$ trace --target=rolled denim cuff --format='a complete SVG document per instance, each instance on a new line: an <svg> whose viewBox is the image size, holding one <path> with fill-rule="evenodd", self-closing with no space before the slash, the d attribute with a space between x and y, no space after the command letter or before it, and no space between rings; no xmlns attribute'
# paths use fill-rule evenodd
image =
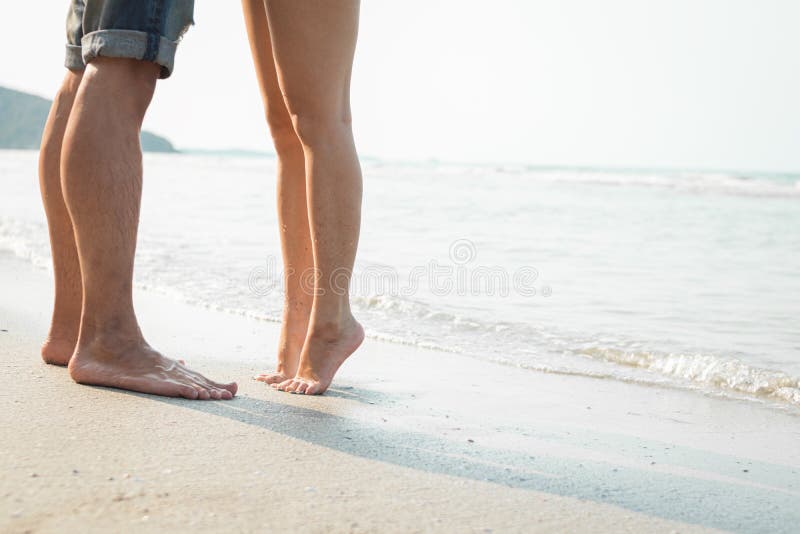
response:
<svg viewBox="0 0 800 534"><path fill-rule="evenodd" d="M82 56L82 47L77 45L68 44L66 45L65 68L72 70L84 70L85 66Z"/></svg>
<svg viewBox="0 0 800 534"><path fill-rule="evenodd" d="M86 65L93 59L99 56L137 59L142 61L147 54L149 37L147 33L130 30L98 30L85 35L81 38L82 52L82 60ZM173 69L177 46L177 42L172 41L160 35L158 45L158 50L152 61L161 66L160 78L166 78L170 76Z"/></svg>

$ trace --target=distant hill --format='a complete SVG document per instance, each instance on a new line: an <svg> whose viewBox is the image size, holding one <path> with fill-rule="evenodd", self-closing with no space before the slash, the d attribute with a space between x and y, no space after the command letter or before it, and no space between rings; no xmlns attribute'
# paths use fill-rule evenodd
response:
<svg viewBox="0 0 800 534"><path fill-rule="evenodd" d="M40 97L11 89L0 87L0 148L17 149L38 149L44 127L52 101ZM144 130L141 135L141 143L144 151L157 152L177 152L169 140Z"/></svg>

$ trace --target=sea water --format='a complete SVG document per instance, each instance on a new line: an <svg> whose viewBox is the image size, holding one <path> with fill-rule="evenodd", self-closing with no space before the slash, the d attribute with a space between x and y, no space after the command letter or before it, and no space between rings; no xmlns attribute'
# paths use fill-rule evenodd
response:
<svg viewBox="0 0 800 534"><path fill-rule="evenodd" d="M350 290L355 313L373 338L454 353L519 367L521 372L557 372L668 387L695 388L707 394L739 397L796 411L800 403L800 176L755 173L537 168L523 166L385 162L365 158L363 222L358 255ZM135 279L138 288L163 293L192 303L272 321L279 320L283 296L275 191L276 161L268 156L145 155L145 180ZM39 199L35 152L0 151L0 248L50 269L46 224Z"/></svg>

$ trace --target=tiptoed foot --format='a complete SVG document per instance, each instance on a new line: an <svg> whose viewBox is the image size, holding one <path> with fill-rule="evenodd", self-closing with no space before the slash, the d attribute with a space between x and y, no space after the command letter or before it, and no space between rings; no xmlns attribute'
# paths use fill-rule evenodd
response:
<svg viewBox="0 0 800 534"><path fill-rule="evenodd" d="M150 347L142 338L107 335L82 344L69 362L69 371L72 378L80 384L110 387L144 393L169 397L181 397L194 400L231 400L237 391L237 385L233 383L224 384L215 382L191 370L180 361L173 360L162 355Z"/></svg>
<svg viewBox="0 0 800 534"><path fill-rule="evenodd" d="M277 355L277 364L274 372L259 374L253 378L269 385L278 384L292 378L296 375L299 365L301 353L306 336L308 323L308 313L301 310L299 313L292 314L284 313Z"/></svg>
<svg viewBox="0 0 800 534"><path fill-rule="evenodd" d="M292 393L311 395L322 394L327 390L340 366L360 346L364 338L364 332L362 327L352 316L342 325L327 325L322 328L311 328L304 345L296 375L292 378L273 385L277 389Z"/></svg>

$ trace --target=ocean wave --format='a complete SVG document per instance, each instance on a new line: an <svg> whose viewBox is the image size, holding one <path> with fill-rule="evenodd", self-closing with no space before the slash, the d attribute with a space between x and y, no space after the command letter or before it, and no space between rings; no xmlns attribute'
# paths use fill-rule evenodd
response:
<svg viewBox="0 0 800 534"><path fill-rule="evenodd" d="M641 349L643 343L608 335L584 336L535 325L490 321L482 321L457 314L434 309L426 303L392 296L353 299L360 311L375 310L403 315L403 320L418 324L423 321L443 338L443 343L418 335L416 339L393 334L382 333L373 337L391 342L480 357L500 363L536 371L622 380L636 383L666 385L681 382L735 393L740 395L789 403L800 407L800 379L783 372L750 365L736 358L721 355L672 353ZM589 359L597 363L612 364L618 369L586 368L567 356ZM647 371L649 375L623 376L619 368L630 368ZM542 358L545 352L559 354L562 358ZM519 356L526 353L529 358Z"/></svg>
<svg viewBox="0 0 800 534"><path fill-rule="evenodd" d="M411 175L429 176L432 171L441 176L455 175L463 176L492 174L498 176L516 177L536 181L614 186L632 186L655 187L702 194L709 193L718 193L732 195L800 198L800 176L792 174L747 173L725 172L618 169L562 168L537 167L526 165L510 165L488 166L432 163L424 166L403 166L401 172ZM379 173L384 169L394 174L398 174L398 168L375 164L369 169Z"/></svg>
<svg viewBox="0 0 800 534"><path fill-rule="evenodd" d="M354 296L352 302L357 314L367 322L369 337L383 341L467 356L534 371L574 375L672 387L693 387L717 394L728 393L753 400L768 400L800 407L800 379L779 370L760 368L733 357L717 354L668 352L648 349L644 343L606 334L587 335L533 324L481 319L435 307L424 301L390 295ZM163 282L163 274L156 270L151 277L144 269L136 287L198 306L270 322L279 322L279 316L242 303L236 296L195 291L191 285L184 287ZM51 269L47 231L43 224L2 217L0 221L0 247L40 268Z"/></svg>
<svg viewBox="0 0 800 534"><path fill-rule="evenodd" d="M743 196L800 198L800 179L778 179L719 173L699 173L691 172L675 173L619 172L603 171L527 171L526 175L533 179L582 184L592 184L618 186L635 186L656 187L694 193L718 193Z"/></svg>
<svg viewBox="0 0 800 534"><path fill-rule="evenodd" d="M735 358L727 358L713 355L662 353L643 351L628 351L607 347L595 346L577 350L578 354L615 364L646 369L663 375L756 397L776 399L800 406L800 378L791 376L783 372L751 366Z"/></svg>
<svg viewBox="0 0 800 534"><path fill-rule="evenodd" d="M29 222L24 222L7 217L0 217L0 249L8 251L40 268L50 269L51 265L49 243L47 239L47 229L42 225Z"/></svg>

